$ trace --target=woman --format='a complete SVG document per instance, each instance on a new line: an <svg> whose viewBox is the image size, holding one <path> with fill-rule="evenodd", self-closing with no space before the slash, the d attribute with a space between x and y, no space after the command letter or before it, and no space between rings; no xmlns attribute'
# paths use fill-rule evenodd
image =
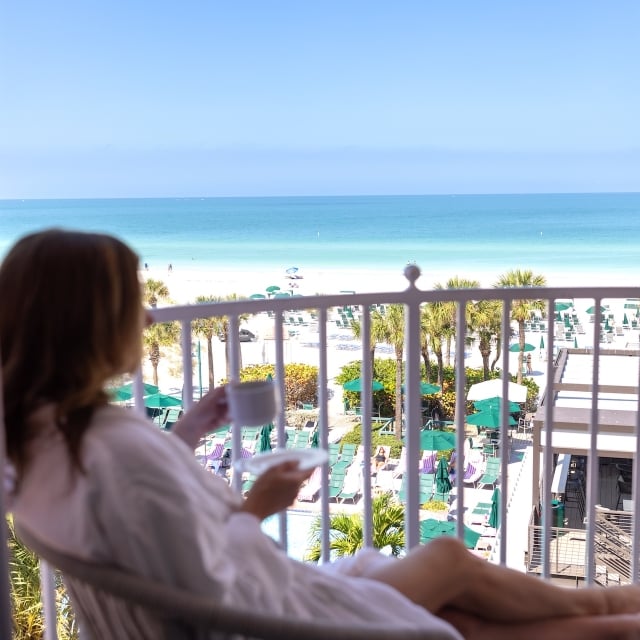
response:
<svg viewBox="0 0 640 640"><path fill-rule="evenodd" d="M448 626L442 619L452 620L466 638L537 638L544 633L562 634L563 638L635 637L640 631L640 619L636 614L640 601L638 588L566 590L474 558L454 539L440 539L411 551L404 560L391 560L368 549L343 562L316 567L291 560L260 529L260 520L289 506L312 471L300 471L295 463L284 463L262 474L242 501L223 480L201 469L192 452L200 437L228 422L223 388L214 389L177 422L172 433L163 433L134 411L110 405L103 387L112 376L136 370L142 357L141 333L150 320L142 305L137 256L119 240L105 235L50 230L24 237L10 251L0 268L0 348L2 356L7 452L18 473L13 506L15 521L53 547L96 561L112 563L154 579L252 609L304 618L329 617L340 622L394 622L399 628Z"/></svg>

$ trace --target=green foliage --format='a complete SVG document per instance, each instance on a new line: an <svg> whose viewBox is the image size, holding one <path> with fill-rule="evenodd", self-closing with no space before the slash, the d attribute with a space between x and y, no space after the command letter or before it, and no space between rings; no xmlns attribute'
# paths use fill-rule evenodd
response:
<svg viewBox="0 0 640 640"><path fill-rule="evenodd" d="M391 494L383 494L373 498L372 503L373 546L378 550L389 546L392 555L398 556L405 547L404 524L404 507L392 499ZM330 521L330 548L332 557L349 556L364 547L363 517L360 513L339 513L331 516ZM322 520L319 516L312 525L309 541L310 546L304 559L318 562L321 555L321 540Z"/></svg>
<svg viewBox="0 0 640 640"><path fill-rule="evenodd" d="M12 520L8 517L7 521L8 531L8 543L10 556L9 565L14 626L13 640L41 640L44 636L44 623L40 580L39 563L37 557L30 551L16 538ZM59 575L55 575L56 602L58 614L57 627L57 636L59 640L78 640L78 630L69 600Z"/></svg>
<svg viewBox="0 0 640 640"><path fill-rule="evenodd" d="M395 409L395 362L390 359L375 359L373 366L373 379L377 380L383 384L383 390L373 392L373 405L380 416L393 417ZM351 380L361 377L361 361L354 361L343 366L341 371L335 378L335 382L340 385ZM357 392L342 391L346 407L352 408L361 406L361 394Z"/></svg>
<svg viewBox="0 0 640 640"><path fill-rule="evenodd" d="M427 510L437 512L447 511L449 507L448 503L443 501L439 500L430 499L423 504L421 508L424 510Z"/></svg>
<svg viewBox="0 0 640 640"><path fill-rule="evenodd" d="M390 457L399 459L402 447L402 443L395 435L385 434L379 434L380 428L373 426L371 438L372 444L372 450L371 455L373 455L376 448L380 446L390 446ZM346 443L358 445L362 444L362 424L358 423L353 429L345 434L341 440L342 444Z"/></svg>
<svg viewBox="0 0 640 640"><path fill-rule="evenodd" d="M285 407L290 409L295 408L300 403L317 405L318 399L317 393L318 385L318 367L299 363L290 363L284 365L285 375ZM257 364L243 368L240 372L240 381L265 380L270 374L275 380L275 368L273 364Z"/></svg>

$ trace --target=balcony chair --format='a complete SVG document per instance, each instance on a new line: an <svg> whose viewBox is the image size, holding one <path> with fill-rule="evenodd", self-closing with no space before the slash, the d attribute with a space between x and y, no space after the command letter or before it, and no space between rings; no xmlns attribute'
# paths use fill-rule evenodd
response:
<svg viewBox="0 0 640 640"><path fill-rule="evenodd" d="M240 640L239 636L259 640L381 640L453 640L453 634L446 631L410 630L387 627L377 624L348 625L343 622L304 621L239 609L229 605L223 605L211 598L187 592L127 572L121 569L79 559L53 549L20 527L17 534L25 544L52 567L61 571L85 637L94 640L207 640L214 637L218 640Z"/></svg>

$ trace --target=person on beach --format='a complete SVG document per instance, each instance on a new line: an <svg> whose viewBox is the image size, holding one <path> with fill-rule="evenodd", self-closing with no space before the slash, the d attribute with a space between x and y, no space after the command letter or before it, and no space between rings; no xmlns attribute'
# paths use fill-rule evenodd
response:
<svg viewBox="0 0 640 640"><path fill-rule="evenodd" d="M192 451L203 436L228 422L224 387L213 388L176 423L172 432L164 433L136 412L110 404L105 388L111 377L138 369L142 354L141 333L151 320L143 307L136 255L122 242L108 235L49 230L26 236L11 249L0 267L0 343L7 454L17 473L11 504L16 524L53 547L90 560L115 565L154 580L255 611L300 618L397 625L400 638L404 628L448 629L453 637L490 640L556 638L581 640L640 637L640 587L566 589L474 557L455 538L440 538L409 551L404 559L388 558L369 548L353 556L319 566L290 559L261 529L261 520L288 507L313 470L300 470L294 461L277 465L260 475L244 500L225 481L201 468Z"/></svg>

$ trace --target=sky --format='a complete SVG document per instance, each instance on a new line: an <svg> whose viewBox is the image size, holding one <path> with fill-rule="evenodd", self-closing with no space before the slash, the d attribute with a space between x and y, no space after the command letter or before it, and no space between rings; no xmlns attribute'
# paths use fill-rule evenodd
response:
<svg viewBox="0 0 640 640"><path fill-rule="evenodd" d="M541 0L525 3L509 1L251 0L171 0L31 0L0 3L0 198L38 198L580 192L640 191L640 38L640 3L636 0Z"/></svg>

